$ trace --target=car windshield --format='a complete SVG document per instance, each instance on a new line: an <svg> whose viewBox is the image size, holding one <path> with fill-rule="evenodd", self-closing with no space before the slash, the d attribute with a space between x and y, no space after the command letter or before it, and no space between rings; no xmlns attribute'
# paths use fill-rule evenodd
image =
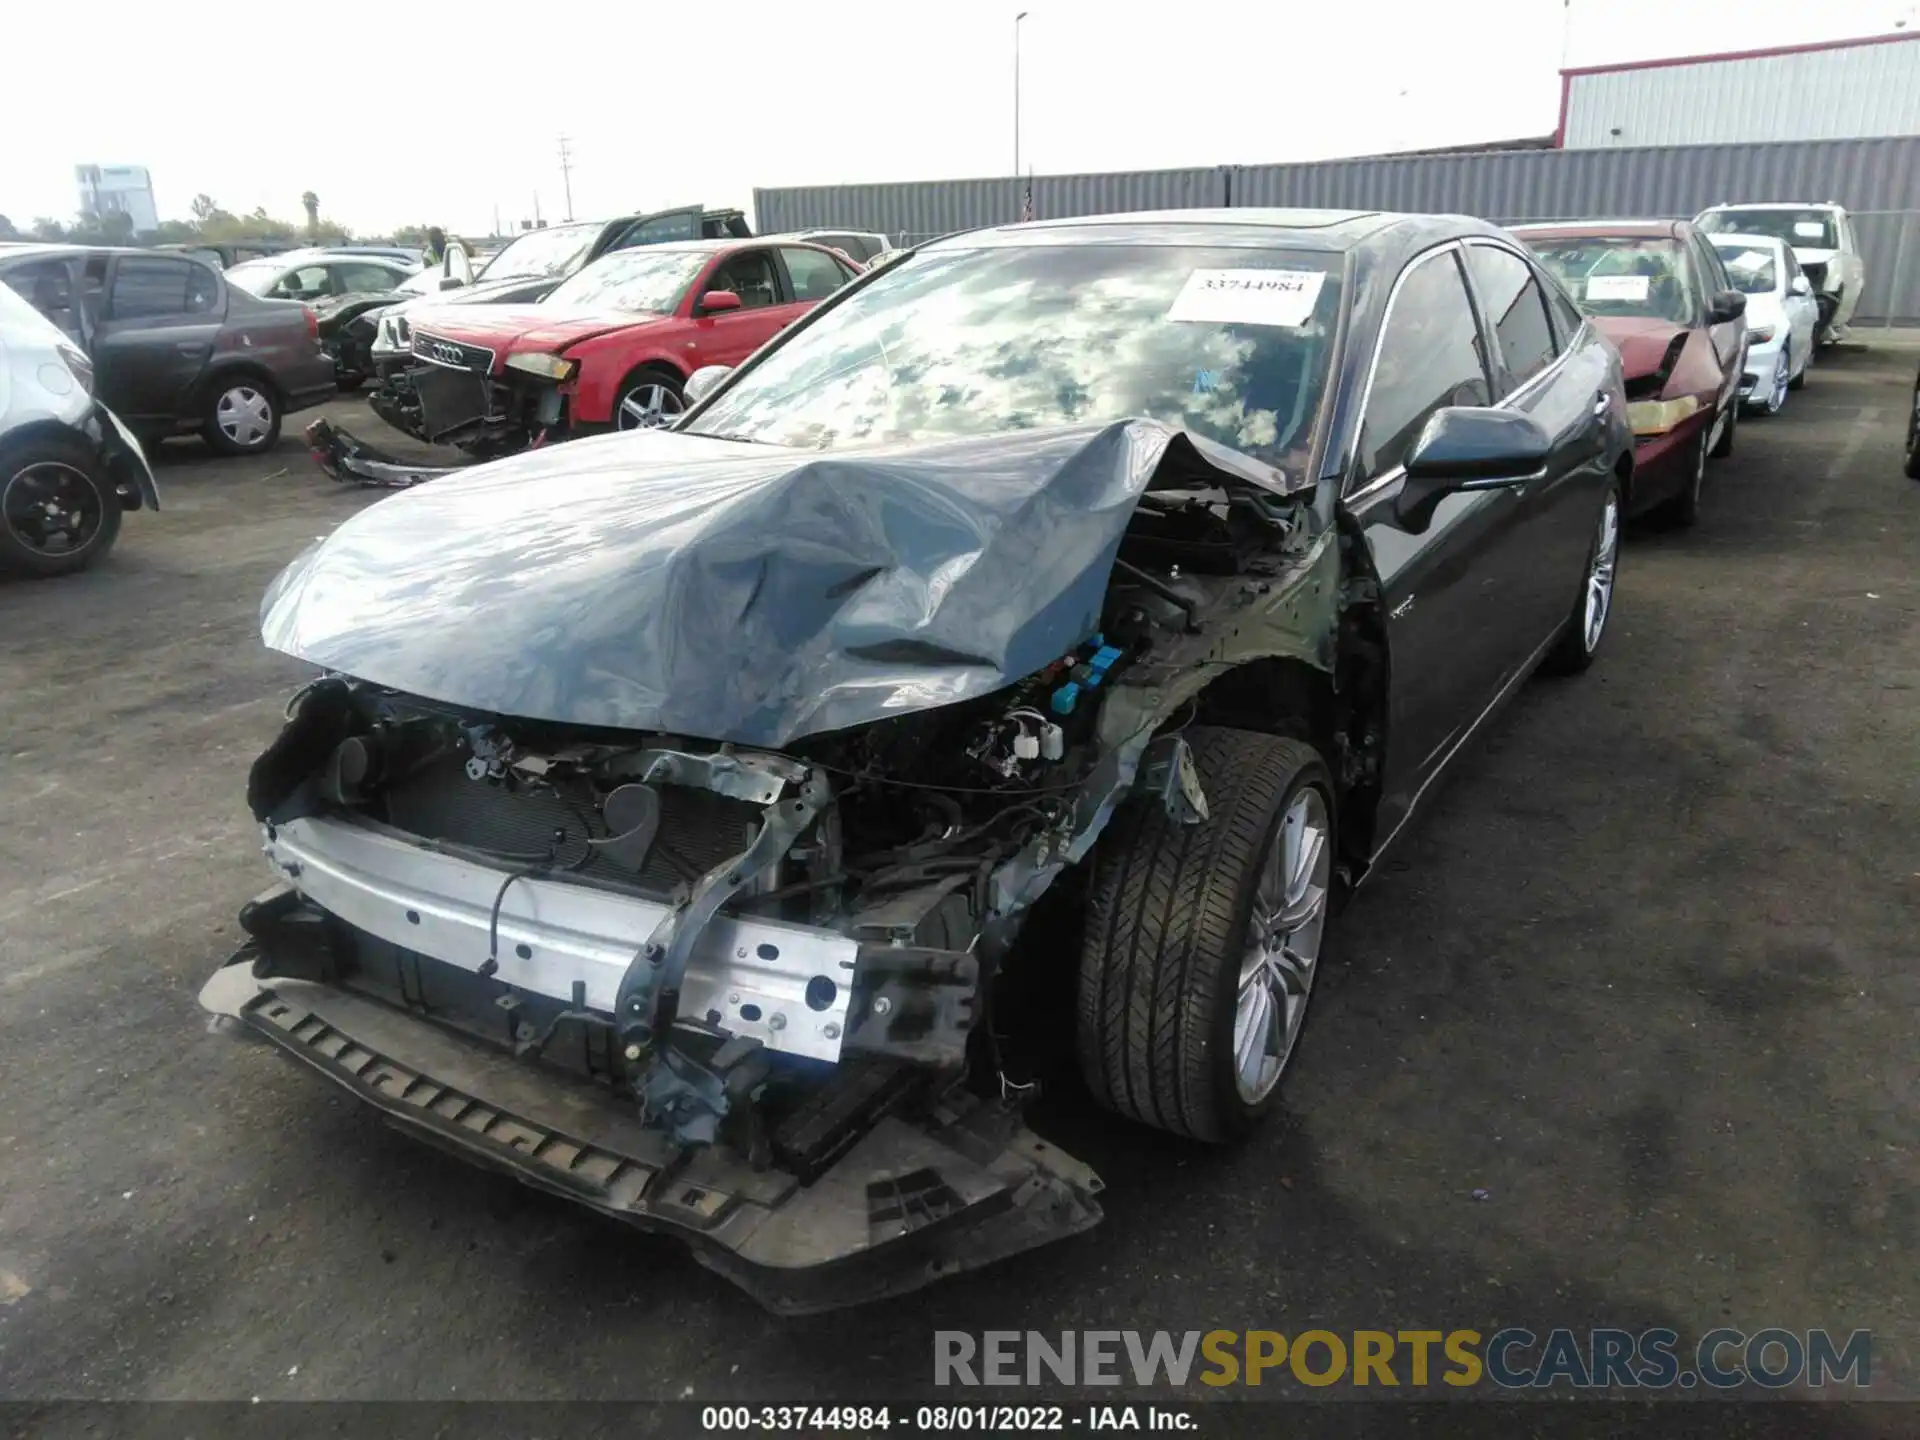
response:
<svg viewBox="0 0 1920 1440"><path fill-rule="evenodd" d="M1525 236L1521 237L1588 313L1599 317L1622 316L1662 319L1681 324L1693 324L1699 307L1678 243L1670 238L1615 237L1566 238Z"/></svg>
<svg viewBox="0 0 1920 1440"><path fill-rule="evenodd" d="M223 273L228 282L256 296L263 296L287 270L287 266L277 259L241 262L226 269Z"/></svg>
<svg viewBox="0 0 1920 1440"><path fill-rule="evenodd" d="M480 273L478 279L501 280L566 274L579 264L603 228L598 222L559 226L533 231L523 235L498 252Z"/></svg>
<svg viewBox="0 0 1920 1440"><path fill-rule="evenodd" d="M1146 417L1172 424L1289 469L1305 466L1340 305L1341 256L1273 249L1045 245L923 252L903 261L824 311L732 384L689 428L702 433L807 448L929 440Z"/></svg>
<svg viewBox="0 0 1920 1440"><path fill-rule="evenodd" d="M1701 215L1697 222L1698 227L1709 234L1734 233L1770 236L1799 248L1833 249L1838 247L1831 211L1781 208L1710 210Z"/></svg>
<svg viewBox="0 0 1920 1440"><path fill-rule="evenodd" d="M1715 238L1713 242L1735 288L1749 295L1772 294L1779 288L1778 277L1779 271L1775 253L1767 245Z"/></svg>
<svg viewBox="0 0 1920 1440"><path fill-rule="evenodd" d="M617 252L602 257L556 288L546 301L551 306L608 309L641 313L672 314L686 290L710 258L709 252L648 247Z"/></svg>

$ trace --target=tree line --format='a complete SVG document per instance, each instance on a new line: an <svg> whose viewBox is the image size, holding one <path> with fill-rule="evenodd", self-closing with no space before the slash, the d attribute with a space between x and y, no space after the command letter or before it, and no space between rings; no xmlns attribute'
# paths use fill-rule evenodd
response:
<svg viewBox="0 0 1920 1440"><path fill-rule="evenodd" d="M352 229L320 215L318 197L309 190L302 195L304 222L292 222L269 215L262 206L240 216L224 209L208 194L196 195L190 205L192 220L163 220L155 229L135 232L132 217L122 212L82 213L69 223L50 217L37 217L24 230L0 213L0 241L29 240L90 245L159 245L273 240L294 244L343 244L355 239ZM400 226L390 238L394 244L417 245L425 243L427 226Z"/></svg>

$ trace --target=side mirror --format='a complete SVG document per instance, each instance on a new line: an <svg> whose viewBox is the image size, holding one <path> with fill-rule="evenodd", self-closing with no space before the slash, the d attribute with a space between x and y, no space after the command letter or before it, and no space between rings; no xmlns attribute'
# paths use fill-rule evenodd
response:
<svg viewBox="0 0 1920 1440"><path fill-rule="evenodd" d="M708 365L696 369L688 379L683 388L684 401L690 408L712 394L731 372L732 367L724 365Z"/></svg>
<svg viewBox="0 0 1920 1440"><path fill-rule="evenodd" d="M1810 283L1805 275L1801 274L1794 277L1789 286L1790 293L1801 296L1809 296L1812 292Z"/></svg>
<svg viewBox="0 0 1920 1440"><path fill-rule="evenodd" d="M701 297L698 308L699 314L711 314L742 309L742 301L736 293L719 290L705 292Z"/></svg>
<svg viewBox="0 0 1920 1440"><path fill-rule="evenodd" d="M1745 294L1736 290L1723 290L1712 295L1709 310L1709 323L1715 325L1726 323L1744 316L1747 300Z"/></svg>
<svg viewBox="0 0 1920 1440"><path fill-rule="evenodd" d="M1405 477L1396 506L1397 519L1412 533L1424 532L1440 500L1453 492L1501 488L1522 483L1543 474L1551 451L1551 440L1537 421L1519 412L1490 407L1444 407L1428 419L1405 462Z"/></svg>

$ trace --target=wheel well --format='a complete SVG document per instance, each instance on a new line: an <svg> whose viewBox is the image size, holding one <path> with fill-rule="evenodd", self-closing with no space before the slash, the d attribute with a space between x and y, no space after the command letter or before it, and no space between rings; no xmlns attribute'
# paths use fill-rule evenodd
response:
<svg viewBox="0 0 1920 1440"><path fill-rule="evenodd" d="M1218 677L1197 696L1195 720L1305 740L1321 754L1336 780L1339 860L1349 877L1358 878L1373 853L1388 733L1390 657L1378 582L1364 538L1344 511L1337 518L1344 564L1333 673L1296 658L1273 658L1247 664Z"/></svg>
<svg viewBox="0 0 1920 1440"><path fill-rule="evenodd" d="M1215 679L1195 699L1194 721L1296 739L1311 744L1326 762L1338 786L1338 832L1342 860L1357 870L1371 853L1379 792L1377 763L1384 750L1384 647L1369 630L1356 604L1343 617L1339 660L1334 675L1296 658L1270 658L1243 665Z"/></svg>
<svg viewBox="0 0 1920 1440"><path fill-rule="evenodd" d="M70 424L54 419L45 419L27 423L9 431L0 442L0 456L29 443L42 440L66 441L84 446L89 442Z"/></svg>
<svg viewBox="0 0 1920 1440"><path fill-rule="evenodd" d="M664 359L652 359L634 366L621 380L615 390L616 400L637 378L650 373L663 375L674 380L676 384L684 384L687 374L672 362Z"/></svg>

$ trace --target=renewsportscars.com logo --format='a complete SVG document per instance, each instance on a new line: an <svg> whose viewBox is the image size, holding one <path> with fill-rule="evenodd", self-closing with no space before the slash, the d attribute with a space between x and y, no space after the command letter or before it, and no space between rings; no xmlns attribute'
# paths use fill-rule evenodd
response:
<svg viewBox="0 0 1920 1440"><path fill-rule="evenodd" d="M1857 1329L1838 1342L1829 1331L1712 1329L1687 1350L1672 1329L1556 1328L1543 1333L1511 1326L1485 1336L1475 1330L1308 1330L1291 1336L1271 1330L1158 1331L1096 1330L1050 1334L1032 1331L934 1332L934 1382L939 1386L1130 1385L1137 1388L1284 1384L1418 1389L1432 1386L1537 1389L1677 1390L1843 1384L1865 1389L1871 1382L1871 1332Z"/></svg>

